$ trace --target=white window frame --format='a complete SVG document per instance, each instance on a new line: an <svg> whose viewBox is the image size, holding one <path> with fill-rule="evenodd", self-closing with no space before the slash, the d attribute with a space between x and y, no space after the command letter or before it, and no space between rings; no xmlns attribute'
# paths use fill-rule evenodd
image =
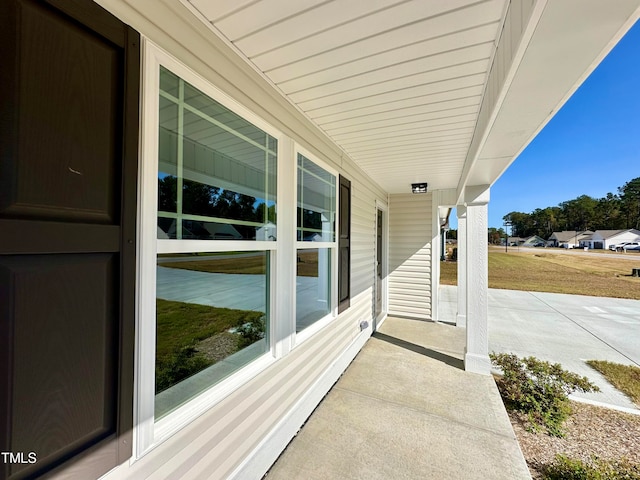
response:
<svg viewBox="0 0 640 480"><path fill-rule="evenodd" d="M281 171L280 147L285 139L284 135L183 64L143 37L143 48L141 122L138 217L138 241L137 250L138 262L137 283L136 356L135 360L134 459L139 458L164 440L262 371L275 361L277 353L275 345L281 333L275 326L278 298L276 291L277 252L280 241L190 240L157 240L157 205L159 98L160 81L159 72L161 65L232 111L278 140L278 172ZM257 250L267 252L270 256L270 275L267 280L271 286L269 302L269 351L205 391L156 422L155 417L155 352L156 330L156 266L158 253L184 253L200 251L212 252ZM286 187L277 176L277 193ZM280 202L276 201L277 217L282 211Z"/></svg>
<svg viewBox="0 0 640 480"><path fill-rule="evenodd" d="M312 337L335 319L338 314L338 306L337 302L338 292L338 262L337 253L338 247L339 203L339 174L338 170L334 168L300 145L296 143L295 148L294 162L295 166L295 184L294 193L295 197L294 208L296 232L295 232L297 240L297 216L298 194L298 154L302 155L315 164L334 176L335 180L335 215L334 224L333 241L329 242L321 242L295 241L295 250L296 254L299 249L313 249L328 248L331 254L330 291L330 306L329 313L300 332L294 334L296 347ZM294 333L297 314L297 304L294 310ZM296 283L294 280L294 289L293 298L297 298Z"/></svg>

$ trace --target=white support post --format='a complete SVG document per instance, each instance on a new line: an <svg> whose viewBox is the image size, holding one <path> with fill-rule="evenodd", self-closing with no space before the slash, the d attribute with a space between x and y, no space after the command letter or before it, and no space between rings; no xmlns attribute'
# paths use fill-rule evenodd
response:
<svg viewBox="0 0 640 480"><path fill-rule="evenodd" d="M466 308L467 312L466 325L466 345L464 361L466 371L487 375L490 374L491 364L488 354L488 249L487 245L489 185L469 187L465 188L465 199L467 219L466 264Z"/></svg>
<svg viewBox="0 0 640 480"><path fill-rule="evenodd" d="M466 307L466 301L467 249L467 233L466 229L467 215L466 207L463 205L457 205L456 210L458 222L457 239L457 305L456 326L461 327L466 327L467 310Z"/></svg>
<svg viewBox="0 0 640 480"><path fill-rule="evenodd" d="M440 233L439 214L440 192L435 191L431 193L432 199L431 225L432 229L431 242L430 246L431 252L431 319L434 321L439 321L439 296L440 274Z"/></svg>

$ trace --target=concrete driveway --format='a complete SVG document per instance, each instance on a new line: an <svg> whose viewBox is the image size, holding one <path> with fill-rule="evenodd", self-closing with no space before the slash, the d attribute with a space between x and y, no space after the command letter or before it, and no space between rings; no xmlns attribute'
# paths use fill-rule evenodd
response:
<svg viewBox="0 0 640 480"><path fill-rule="evenodd" d="M586 364L586 360L606 360L623 364L640 366L640 301L634 300L535 292L489 289L489 351L514 353L520 356L535 356L541 359L562 364L564 368L586 376L600 387L601 392L588 394L578 393L573 396L592 401L630 409L638 409L629 399L611 386L601 375ZM455 321L457 303L456 286L441 286L440 321Z"/></svg>
<svg viewBox="0 0 640 480"><path fill-rule="evenodd" d="M157 270L156 292L158 297L163 299L218 307L265 312L267 308L267 293L265 281L265 275L251 274L229 274L194 271L178 268L171 268L158 265ZM320 286L318 277L308 277L296 276L297 319L297 327L299 332L323 316L322 305L318 302ZM164 264L182 259L163 259Z"/></svg>

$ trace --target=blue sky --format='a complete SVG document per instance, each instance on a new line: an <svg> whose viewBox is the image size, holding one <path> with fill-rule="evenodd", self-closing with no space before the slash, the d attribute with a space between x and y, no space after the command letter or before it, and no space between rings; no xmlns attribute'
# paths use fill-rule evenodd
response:
<svg viewBox="0 0 640 480"><path fill-rule="evenodd" d="M597 198L605 196L608 192L617 193L617 188L633 178L640 177L640 22L637 22L590 76L492 187L489 208L489 226L499 228L503 223L502 217L512 211L530 213L535 209L556 205L584 194Z"/></svg>

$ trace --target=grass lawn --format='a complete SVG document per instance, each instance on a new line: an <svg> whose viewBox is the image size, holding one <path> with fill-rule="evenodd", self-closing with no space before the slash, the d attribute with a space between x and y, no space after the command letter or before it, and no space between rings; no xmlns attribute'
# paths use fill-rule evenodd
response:
<svg viewBox="0 0 640 480"><path fill-rule="evenodd" d="M605 361L589 360L587 363L606 377L609 382L616 388L624 393L632 399L634 403L640 407L640 367L624 365Z"/></svg>
<svg viewBox="0 0 640 480"><path fill-rule="evenodd" d="M181 347L193 344L217 334L222 333L233 327L252 321L258 320L265 314L261 312L240 310L214 307L203 305L157 299L157 328L156 357L161 358L165 357Z"/></svg>
<svg viewBox="0 0 640 480"><path fill-rule="evenodd" d="M187 260L183 262L161 262L160 265L164 267L190 270L211 273L225 273L248 274L264 274L266 270L266 258L264 254L260 253L252 256L246 256L235 258L224 258L227 256L221 256L221 258L207 258L199 260Z"/></svg>
<svg viewBox="0 0 640 480"><path fill-rule="evenodd" d="M551 251L529 252L506 252L489 250L488 265L489 287L491 288L585 295L594 295L605 297L640 299L640 278L630 277L631 269L640 266L640 256L638 256L638 265L625 259L563 253L555 253ZM441 283L451 285L457 284L457 262L441 262Z"/></svg>
<svg viewBox="0 0 640 480"><path fill-rule="evenodd" d="M156 364L156 394L161 391L196 373L214 363L197 349L198 342L215 337L232 334L225 333L230 329L249 323L258 325L264 314L259 312L214 307L203 305L157 299ZM226 354L231 354L244 347L242 336L234 335L232 348Z"/></svg>
<svg viewBox="0 0 640 480"><path fill-rule="evenodd" d="M240 274L265 274L266 268L266 264L265 255L261 253L253 256L245 256L233 258L211 258L211 253L208 258L196 260L189 254L183 256L187 256L191 259L184 261L162 262L159 264L164 267L190 270L211 273ZM316 250L300 250L297 254L297 276L318 277L318 254ZM161 258L181 258L179 254L162 255ZM232 254L240 252L229 252Z"/></svg>

